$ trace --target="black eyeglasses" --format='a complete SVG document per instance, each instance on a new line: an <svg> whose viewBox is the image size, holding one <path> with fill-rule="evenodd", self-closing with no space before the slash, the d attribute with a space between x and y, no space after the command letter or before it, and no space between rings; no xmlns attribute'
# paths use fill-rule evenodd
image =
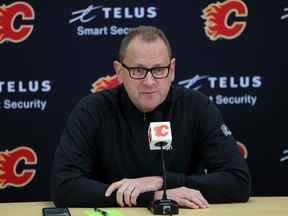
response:
<svg viewBox="0 0 288 216"><path fill-rule="evenodd" d="M170 69L170 62L168 66L156 67L151 68L139 67L129 67L123 63L121 63L124 68L128 70L129 74L132 79L145 79L146 75L147 77L148 72L152 72L151 73L154 79L163 79L168 77Z"/></svg>

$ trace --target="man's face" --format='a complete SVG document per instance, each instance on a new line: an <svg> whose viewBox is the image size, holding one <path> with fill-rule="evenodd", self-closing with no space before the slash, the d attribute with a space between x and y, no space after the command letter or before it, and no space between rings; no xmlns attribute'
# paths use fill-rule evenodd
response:
<svg viewBox="0 0 288 216"><path fill-rule="evenodd" d="M175 59L170 60L167 49L163 41L160 38L153 42L148 42L142 41L140 37L135 37L130 43L127 49L126 54L123 60L124 64L129 67L140 67L151 68L164 66L163 67L170 65L168 78L158 79L154 79L150 71L144 79L137 80L130 78L128 70L119 62L115 61L114 64L114 68L118 76L119 81L122 82L127 92L129 97L133 103L140 111L144 112L148 112L153 110L165 100L168 94L171 84L174 79L175 73Z"/></svg>

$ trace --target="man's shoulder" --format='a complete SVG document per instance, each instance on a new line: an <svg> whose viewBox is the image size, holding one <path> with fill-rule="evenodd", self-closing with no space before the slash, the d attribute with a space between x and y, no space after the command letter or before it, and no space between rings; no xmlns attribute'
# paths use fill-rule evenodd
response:
<svg viewBox="0 0 288 216"><path fill-rule="evenodd" d="M79 101L78 106L85 108L90 109L104 110L109 108L110 107L116 107L119 102L121 91L122 91L120 86L116 88L111 89L100 91L101 92L92 93L84 97Z"/></svg>

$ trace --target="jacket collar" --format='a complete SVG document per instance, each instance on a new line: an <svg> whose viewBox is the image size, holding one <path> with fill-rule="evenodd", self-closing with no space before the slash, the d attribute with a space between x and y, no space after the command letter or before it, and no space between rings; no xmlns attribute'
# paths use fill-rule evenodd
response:
<svg viewBox="0 0 288 216"><path fill-rule="evenodd" d="M171 85L169 92L165 101L155 108L153 111L144 113L137 108L130 99L123 85L119 86L120 96L121 109L125 114L125 116L137 119L146 119L150 121L160 121L159 119L154 119L156 118L160 118L155 115L155 113L159 112L162 114L163 118L161 121L163 121L170 120L166 118L168 118L168 114L172 104L174 103L177 97L177 92L174 86Z"/></svg>

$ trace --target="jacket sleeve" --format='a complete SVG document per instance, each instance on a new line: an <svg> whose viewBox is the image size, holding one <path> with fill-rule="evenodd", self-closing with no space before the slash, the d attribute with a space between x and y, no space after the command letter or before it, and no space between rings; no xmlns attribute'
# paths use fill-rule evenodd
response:
<svg viewBox="0 0 288 216"><path fill-rule="evenodd" d="M205 172L201 174L186 175L182 173L167 172L167 184L169 188L183 186L199 190L210 203L237 202L244 202L249 199L250 191L250 176L247 164L241 155L236 143L231 133L224 123L221 115L219 111L211 101L209 100L206 104L199 108L197 116L198 116L197 131L198 137L197 141L198 147L198 154L201 159L201 163Z"/></svg>
<svg viewBox="0 0 288 216"><path fill-rule="evenodd" d="M81 101L72 112L68 120L60 141L60 144L55 153L54 163L51 178L51 194L54 204L58 207L94 207L117 206L115 191L110 197L106 198L104 194L109 185L102 182L95 177L95 173L97 172L96 163L100 153L97 149L97 141L101 135L98 133L101 123L101 113L97 113L94 109L98 106L90 105L91 101L86 98ZM153 193L144 193L139 198L139 205L143 205L153 198Z"/></svg>

